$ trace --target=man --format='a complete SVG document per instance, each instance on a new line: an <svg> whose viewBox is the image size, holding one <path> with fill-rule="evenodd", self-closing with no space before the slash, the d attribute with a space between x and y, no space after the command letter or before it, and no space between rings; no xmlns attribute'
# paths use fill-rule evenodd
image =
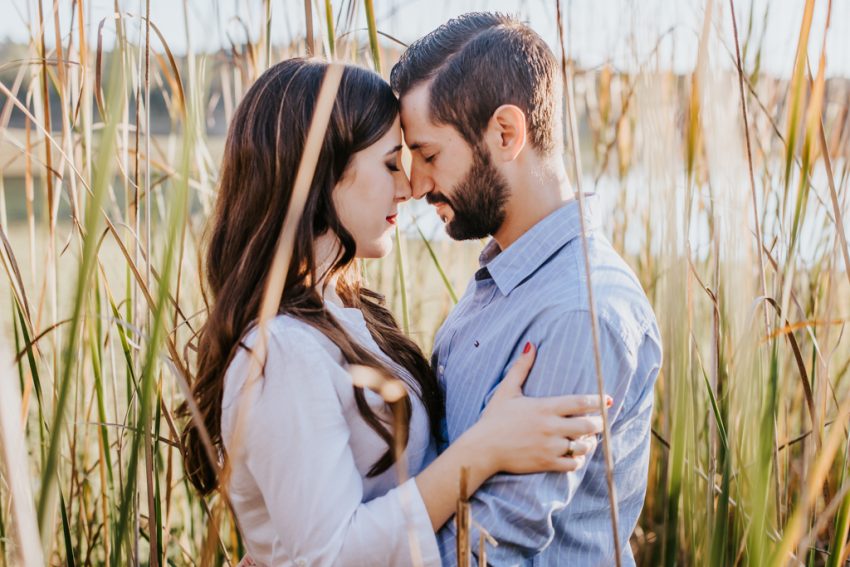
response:
<svg viewBox="0 0 850 567"><path fill-rule="evenodd" d="M451 443L476 421L501 378L529 340L539 348L535 365L525 384L526 396L598 393L578 204L571 196L563 162L561 101L562 88L556 59L543 40L528 27L505 15L475 12L454 19L411 45L391 72L391 83L400 97L402 126L412 154L411 181L414 198L426 198L443 220L448 234L458 240L493 237L480 256L481 265L463 296L438 333L432 357L446 400L445 442ZM635 564L628 542L640 514L646 489L654 382L661 363L661 343L653 312L638 280L600 232L597 196L587 196L585 206L591 277L596 304L605 390L615 401L609 412L619 524L620 553L624 565ZM616 560L602 444L577 472L495 476L472 496L472 517L500 543L488 551L488 561L495 565L611 565ZM444 563L456 565L454 523L450 521L438 534ZM478 542L478 529L472 528L472 542Z"/></svg>

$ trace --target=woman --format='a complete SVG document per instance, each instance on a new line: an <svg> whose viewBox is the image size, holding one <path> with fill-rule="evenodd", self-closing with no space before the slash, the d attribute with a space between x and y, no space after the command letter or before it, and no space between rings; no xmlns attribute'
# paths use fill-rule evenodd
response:
<svg viewBox="0 0 850 567"><path fill-rule="evenodd" d="M214 300L199 338L198 374L192 390L212 442L228 456L230 468L226 487L251 556L258 563L272 565L410 565L415 544L426 566L441 564L434 534L452 515L458 496L460 467L469 467L469 491L474 491L492 474L575 470L594 445L599 422L561 417L594 411L596 401L588 396L541 399L523 398L520 388L534 359L532 344L509 372L478 423L437 457L435 449L442 409L438 383L419 347L402 333L379 295L362 286L355 259L383 257L390 252L398 205L410 197L410 185L400 166L401 135L397 101L388 85L374 73L352 66L345 67L302 217L297 225L293 253L277 315L268 325L267 357L259 385L246 387L259 334L254 326L318 94L328 64L295 58L276 65L262 75L243 98L230 125L206 257L206 279ZM409 391L401 405L403 462L396 463L391 411L379 394L354 386L346 368L356 363L400 379ZM184 430L187 474L202 495L217 489L219 481L195 426ZM412 477L399 485L398 464L405 466Z"/></svg>

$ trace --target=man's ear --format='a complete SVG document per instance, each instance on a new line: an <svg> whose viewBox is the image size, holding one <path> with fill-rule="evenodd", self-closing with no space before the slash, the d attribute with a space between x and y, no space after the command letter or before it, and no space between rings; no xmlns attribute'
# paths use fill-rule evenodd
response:
<svg viewBox="0 0 850 567"><path fill-rule="evenodd" d="M511 104L505 104L495 110L489 122L485 138L494 158L501 161L514 161L526 144L527 134L525 113L518 107Z"/></svg>

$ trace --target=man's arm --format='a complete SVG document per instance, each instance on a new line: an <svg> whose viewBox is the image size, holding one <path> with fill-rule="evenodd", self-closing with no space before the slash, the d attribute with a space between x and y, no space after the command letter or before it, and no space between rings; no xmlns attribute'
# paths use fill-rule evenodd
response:
<svg viewBox="0 0 850 567"><path fill-rule="evenodd" d="M551 516L569 504L587 470L586 466L572 473L545 473L525 475L500 474L493 477L474 494L471 501L473 519L487 530L498 542L498 547L488 549L488 561L496 565L515 565L541 552L551 543L555 533ZM529 340L538 347L537 359L524 387L525 395L539 397L572 394L593 394L598 392L592 335L588 312L580 311L550 316L546 320L531 326L528 336L521 341ZM627 395L635 379L645 381L645 376L636 376L638 353L633 345L627 344L618 330L599 318L600 342L605 392L613 397L614 405L608 410L612 423L627 416L621 416ZM456 564L455 550L456 540L454 522L450 521L438 534L444 565ZM478 530L473 528L471 547L477 551ZM592 453L587 456L588 463L594 457ZM602 451L601 442L595 451ZM642 384L634 385L642 390Z"/></svg>

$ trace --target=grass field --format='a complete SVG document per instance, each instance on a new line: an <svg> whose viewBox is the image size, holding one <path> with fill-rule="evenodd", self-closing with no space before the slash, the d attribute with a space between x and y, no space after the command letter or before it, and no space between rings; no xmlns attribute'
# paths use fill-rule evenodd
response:
<svg viewBox="0 0 850 567"><path fill-rule="evenodd" d="M137 11L102 21L116 41L114 50L99 50L96 23L76 4L68 21L43 0L31 11L33 33L21 56L0 62L0 303L0 565L218 565L236 561L245 550L223 497L200 500L183 477L176 412L192 379L194 335L204 317L197 254L216 186L222 135L210 132L211 115L227 120L247 87L270 63L309 52L378 69L385 75L401 49L374 24L372 0L306 3L304 39L285 47L271 43L269 30L286 19L269 0L255 2L261 17L246 42L220 52L177 55ZM845 565L850 554L850 481L848 477L850 397L850 251L846 240L850 167L850 80L825 77L824 45L810 49L814 0L800 1L791 78L764 75L757 64L762 47L750 24L763 16L743 4L706 0L696 65L688 74L674 74L650 56L635 73L606 66L582 69L560 47L574 95L581 150L565 154L569 172L580 170L583 190L602 194L607 235L636 271L656 311L665 343L664 367L657 383L647 502L631 544L640 565ZM400 321L427 352L436 330L475 268L481 242L455 244L440 236L426 208L415 204L401 217L401 253L365 266L371 285L386 295ZM146 118L153 107L164 109L156 134Z"/></svg>

